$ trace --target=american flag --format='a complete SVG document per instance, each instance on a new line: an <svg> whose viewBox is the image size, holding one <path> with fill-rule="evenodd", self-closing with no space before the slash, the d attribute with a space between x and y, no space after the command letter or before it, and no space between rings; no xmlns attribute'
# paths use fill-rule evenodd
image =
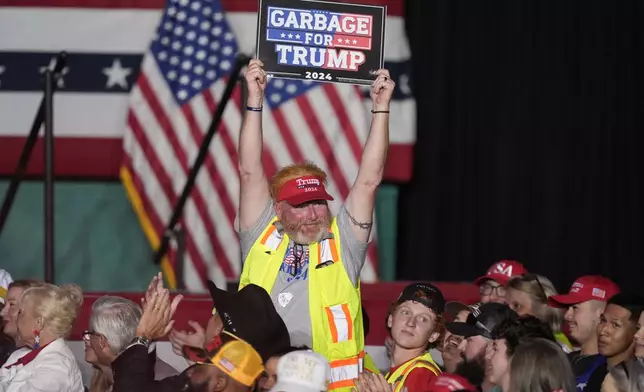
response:
<svg viewBox="0 0 644 392"><path fill-rule="evenodd" d="M56 132L57 172L69 177L122 177L149 238L155 246L171 212L227 80L227 70L236 52L254 54L257 12L257 0L186 1L165 3L161 0L0 0L0 141L0 173L12 172L40 95L37 75L57 50L69 51L68 67L57 100ZM330 175L330 190L339 201L343 200L355 176L360 153L369 127L369 98L355 87L274 80L267 91L267 108L264 113L265 166L269 175L284 164L308 158L323 166ZM237 139L241 117L241 92L238 88L225 112L223 121L182 218L188 240L184 274L189 290L202 291L204 279L211 278L220 283L238 276L241 265L234 226L239 188L237 173ZM409 48L404 31L403 8L400 0L355 0L351 2L388 6L387 35L385 45L386 65L397 82L391 116L391 144L386 179L405 182L411 174L411 148L415 139L415 105L409 87ZM377 276L373 248L363 274L363 282L374 281ZM37 159L29 172L38 173L42 168ZM339 202L331 206L337 212Z"/></svg>

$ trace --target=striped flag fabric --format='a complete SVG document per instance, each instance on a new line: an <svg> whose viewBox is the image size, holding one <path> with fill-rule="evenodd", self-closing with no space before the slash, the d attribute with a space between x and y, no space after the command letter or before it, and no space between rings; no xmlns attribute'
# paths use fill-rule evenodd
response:
<svg viewBox="0 0 644 392"><path fill-rule="evenodd" d="M40 97L39 74L57 50L68 50L69 60L56 99L56 172L70 177L121 177L151 245L157 245L221 96L237 52L254 54L257 0L172 0L165 4L160 0L0 0L0 173L12 172ZM370 102L365 92L353 86L274 79L268 87L264 120L264 164L269 175L285 164L311 158L329 173L330 191L341 201L345 198L357 172L361 150L368 132ZM224 114L222 122L184 212L182 224L187 236L184 276L189 291L203 291L206 278L221 284L237 278L241 269L239 246L233 226L238 202L237 150L239 128L243 114L240 88L236 89ZM402 2L395 0L355 0L351 2L388 5L387 31L385 47L386 64L398 86L391 109L391 145L386 174L388 180L405 181L411 176L412 145L415 139L415 104L409 86L409 47L405 37ZM375 251L372 247L361 279L370 283L377 279ZM35 159L29 171L36 174L42 170L42 161ZM166 272L172 272L171 262L165 261ZM338 202L331 207L337 213Z"/></svg>

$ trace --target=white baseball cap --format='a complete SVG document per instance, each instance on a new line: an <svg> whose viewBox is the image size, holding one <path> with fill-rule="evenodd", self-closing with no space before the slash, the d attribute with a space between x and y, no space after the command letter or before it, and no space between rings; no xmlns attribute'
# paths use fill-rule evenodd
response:
<svg viewBox="0 0 644 392"><path fill-rule="evenodd" d="M331 377L331 369L327 360L319 354L309 351L294 351L281 357L278 363L277 372L277 382L269 392L316 392L327 391L329 381Z"/></svg>
<svg viewBox="0 0 644 392"><path fill-rule="evenodd" d="M5 304L6 294L7 296L8 287L13 281L12 277L11 276L6 270L0 269L0 302L1 304Z"/></svg>

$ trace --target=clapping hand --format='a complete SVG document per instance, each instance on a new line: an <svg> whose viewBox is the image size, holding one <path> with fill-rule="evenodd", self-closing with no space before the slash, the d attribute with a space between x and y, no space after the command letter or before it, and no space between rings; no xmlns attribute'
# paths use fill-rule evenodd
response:
<svg viewBox="0 0 644 392"><path fill-rule="evenodd" d="M151 341L161 338L169 333L174 324L173 318L180 302L183 298L182 294L177 295L171 302L169 291L163 287L162 273L152 278L144 297L141 301L142 302L143 314L136 329L136 336L145 337Z"/></svg>

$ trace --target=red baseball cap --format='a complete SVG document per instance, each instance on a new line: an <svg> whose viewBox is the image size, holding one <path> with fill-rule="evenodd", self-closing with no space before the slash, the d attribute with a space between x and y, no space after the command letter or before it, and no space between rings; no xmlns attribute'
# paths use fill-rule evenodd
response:
<svg viewBox="0 0 644 392"><path fill-rule="evenodd" d="M442 392L463 391L467 391L476 392L477 390L475 386L471 384L468 380L461 376L453 374L447 373L442 373L430 381L427 390L429 392Z"/></svg>
<svg viewBox="0 0 644 392"><path fill-rule="evenodd" d="M277 196L276 202L285 201L292 205L296 205L315 200L335 200L326 191L324 183L320 178L313 176L303 176L288 181L282 186Z"/></svg>
<svg viewBox="0 0 644 392"><path fill-rule="evenodd" d="M572 285L568 294L554 295L550 297L548 301L551 306L561 308L591 300L596 300L606 302L614 295L620 292L618 285L609 279L602 276L593 275L579 277Z"/></svg>
<svg viewBox="0 0 644 392"><path fill-rule="evenodd" d="M476 279L474 283L479 285L488 279L493 280L506 287L512 277L523 275L527 273L527 271L523 265L519 262L514 260L501 260L491 266L485 275Z"/></svg>

